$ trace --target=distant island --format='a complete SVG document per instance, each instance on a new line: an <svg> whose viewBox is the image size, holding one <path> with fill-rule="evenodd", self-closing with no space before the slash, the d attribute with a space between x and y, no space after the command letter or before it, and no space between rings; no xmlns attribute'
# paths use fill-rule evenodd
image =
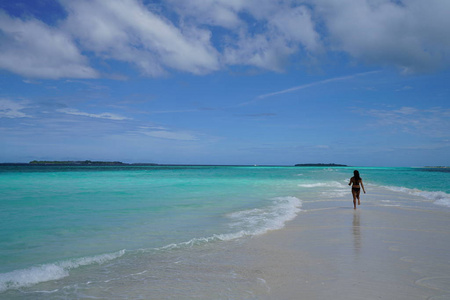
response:
<svg viewBox="0 0 450 300"><path fill-rule="evenodd" d="M294 166L299 167L297 166L304 167L347 167L347 165L331 163L326 164L322 163L310 163L308 164L297 164Z"/></svg>
<svg viewBox="0 0 450 300"><path fill-rule="evenodd" d="M449 166L426 166L423 168L446 168L444 169L449 168L450 168Z"/></svg>
<svg viewBox="0 0 450 300"><path fill-rule="evenodd" d="M45 166L49 165L68 166L119 166L140 165L155 166L158 164L149 163L145 163L131 164L125 163L118 161L93 161L89 160L81 161L42 161L34 160L29 162L29 165L34 165Z"/></svg>
<svg viewBox="0 0 450 300"><path fill-rule="evenodd" d="M34 160L27 163L0 163L0 166L257 166L255 165L199 165L191 164L187 165L179 164L169 164L147 163L126 163L118 161L93 161L89 160L75 161L67 160L63 161L55 160L54 161L48 160ZM305 164L295 164L295 167L349 167L343 164L327 163L307 163Z"/></svg>

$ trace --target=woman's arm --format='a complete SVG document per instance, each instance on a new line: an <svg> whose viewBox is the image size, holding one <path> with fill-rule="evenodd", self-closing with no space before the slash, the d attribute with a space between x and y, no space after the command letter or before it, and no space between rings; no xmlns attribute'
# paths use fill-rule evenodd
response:
<svg viewBox="0 0 450 300"><path fill-rule="evenodd" d="M365 190L362 180L361 179L360 184L362 188L364 193L366 193Z"/></svg>

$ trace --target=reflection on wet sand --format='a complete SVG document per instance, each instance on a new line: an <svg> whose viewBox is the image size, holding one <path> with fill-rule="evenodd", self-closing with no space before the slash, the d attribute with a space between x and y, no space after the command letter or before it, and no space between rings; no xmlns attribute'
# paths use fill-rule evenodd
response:
<svg viewBox="0 0 450 300"><path fill-rule="evenodd" d="M356 254L358 254L360 252L361 248L361 241L360 222L360 212L358 211L354 211L353 216L353 235L354 249Z"/></svg>

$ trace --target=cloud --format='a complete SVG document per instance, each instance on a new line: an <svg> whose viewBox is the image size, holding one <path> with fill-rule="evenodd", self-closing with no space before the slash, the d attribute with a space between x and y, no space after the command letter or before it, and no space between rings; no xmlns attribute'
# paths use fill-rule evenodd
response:
<svg viewBox="0 0 450 300"><path fill-rule="evenodd" d="M376 119L376 123L372 123L372 126L389 128L389 132L394 133L398 131L405 132L412 135L417 135L430 136L440 138L449 138L450 134L448 130L450 127L450 109L447 109L438 107L426 109L420 109L412 107L401 107L401 108L390 110L378 110L374 109L362 111L358 111L359 114L372 117Z"/></svg>
<svg viewBox="0 0 450 300"><path fill-rule="evenodd" d="M315 2L316 6L316 12L323 22L328 33L328 40L332 50L344 51L357 60L379 65L395 66L406 72L420 72L434 70L443 66L448 68L450 49L450 20L447 16L450 9L450 2L438 0L423 1L419 0L400 1L380 0L375 1L367 0L358 1L352 0L335 1L331 0L320 0Z"/></svg>
<svg viewBox="0 0 450 300"><path fill-rule="evenodd" d="M311 83L297 86L282 90L266 94L260 95L257 98L257 100L266 98L282 94L289 93L308 88L320 85L326 84L332 82L348 80L353 79L358 77L373 74L381 72L379 71L372 71L368 72L365 72L347 76L336 77ZM244 104L248 104L254 102L255 102L255 100L251 101Z"/></svg>
<svg viewBox="0 0 450 300"><path fill-rule="evenodd" d="M275 71L283 71L290 57L297 54L313 62L325 52L344 52L356 61L381 66L395 66L405 73L426 72L448 67L450 62L450 19L446 15L450 8L450 2L438 0L423 1L419 0L400 1L382 0L310 0L299 3L295 1L251 0L245 1L241 0L229 1L222 0L192 1L172 0L176 7L181 5L184 11L179 14L190 16L199 23L215 26L222 26L230 30L228 38L224 40L223 60L229 65L249 65Z"/></svg>
<svg viewBox="0 0 450 300"><path fill-rule="evenodd" d="M344 52L355 61L384 66L395 66L405 73L416 72L426 72L449 67L450 47L450 20L446 14L450 9L450 2L438 0L423 1L419 0L400 1L382 0L310 0L304 1L242 0L194 0L190 1L169 0L180 16L198 26L210 25L227 29L221 38L213 29L215 39L221 39L222 59L226 65L247 65L274 71L283 71L293 54L299 54L307 60L314 62L326 52Z"/></svg>
<svg viewBox="0 0 450 300"><path fill-rule="evenodd" d="M168 1L178 14L186 18L190 18L190 21L200 24L205 24L214 26L218 26L229 29L234 29L245 24L240 18L238 14L245 6L245 1L239 0L226 1L220 0L193 0L189 1L175 0L170 0Z"/></svg>
<svg viewBox="0 0 450 300"><path fill-rule="evenodd" d="M413 89L413 87L409 86L404 86L400 88L395 90L396 92L407 91Z"/></svg>
<svg viewBox="0 0 450 300"><path fill-rule="evenodd" d="M83 112L76 109L69 108L65 108L63 109L59 109L56 111L71 115L82 116L93 118L105 119L112 120L120 121L124 120L128 120L129 118L121 116L116 114L105 112L106 113L95 114Z"/></svg>
<svg viewBox="0 0 450 300"><path fill-rule="evenodd" d="M68 34L60 30L50 27L38 20L34 19L23 20L10 17L0 10L0 68L28 77L50 78L55 79L64 77L81 78L93 78L97 77L97 72L88 65L88 60L80 52L77 47Z"/></svg>
<svg viewBox="0 0 450 300"><path fill-rule="evenodd" d="M163 139L171 140L188 141L194 141L199 139L196 136L191 133L184 131L178 131L170 130L166 128L162 127L145 127L145 126L138 129L137 133L152 137Z"/></svg>
<svg viewBox="0 0 450 300"><path fill-rule="evenodd" d="M6 99L0 99L0 118L19 118L32 117L21 111L26 108L28 107L23 103L10 100Z"/></svg>
<svg viewBox="0 0 450 300"><path fill-rule="evenodd" d="M97 56L107 59L113 59L134 64L143 72L148 75L157 76L165 74L168 69L172 69L189 72L196 74L203 74L219 69L218 53L210 42L211 35L209 31L181 24L177 27L167 19L150 11L138 0L104 1L97 0L93 1L81 0L79 1L64 1L69 13L65 28L80 40L84 48L95 52Z"/></svg>
<svg viewBox="0 0 450 300"><path fill-rule="evenodd" d="M381 0L307 0L303 1L289 0L167 0L154 4L147 4L141 0L93 1L83 0L76 1L60 0L67 13L50 26L35 18L21 19L11 17L0 11L0 68L28 77L49 78L98 78L100 73L91 66L89 62L125 62L138 68L142 74L150 76L164 76L175 70L200 75L224 69L230 66L249 66L282 73L293 59L315 63L328 54L343 53L355 61L380 66L394 66L405 72L427 72L450 67L450 19L446 16L450 8L450 2L439 0L415 0L403 1ZM107 71L113 75L121 70Z"/></svg>
<svg viewBox="0 0 450 300"><path fill-rule="evenodd" d="M320 37L315 30L310 9L306 6L288 2L261 0L256 1L252 0L235 0L231 1L219 0L196 0L190 1L170 0L178 13L186 20L197 26L205 26L203 25L222 27L227 30L223 35L214 30L215 38L222 42L216 46L222 49L222 60L225 65L247 65L279 72L283 71L287 64L291 55L301 50L310 55L322 50Z"/></svg>
<svg viewBox="0 0 450 300"><path fill-rule="evenodd" d="M197 140L197 138L191 134L185 132L181 132L161 131L151 131L144 133L147 135L153 137L165 139L176 140L190 141Z"/></svg>
<svg viewBox="0 0 450 300"><path fill-rule="evenodd" d="M305 6L299 6L293 8L289 7L281 10L270 18L269 22L275 32L283 36L288 44L293 42L302 45L308 52L312 53L317 52L322 50L322 47L319 34L315 31L315 25L312 19L312 14L309 8Z"/></svg>

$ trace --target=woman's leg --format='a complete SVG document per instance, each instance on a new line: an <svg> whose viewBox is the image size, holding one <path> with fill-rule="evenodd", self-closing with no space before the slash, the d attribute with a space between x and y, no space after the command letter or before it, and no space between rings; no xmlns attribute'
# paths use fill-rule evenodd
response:
<svg viewBox="0 0 450 300"><path fill-rule="evenodd" d="M358 205L360 205L360 191L359 189L356 193L356 196L358 200Z"/></svg>
<svg viewBox="0 0 450 300"><path fill-rule="evenodd" d="M353 190L352 189L352 193L353 199L354 209L356 209L356 200L357 196L355 191Z"/></svg>

